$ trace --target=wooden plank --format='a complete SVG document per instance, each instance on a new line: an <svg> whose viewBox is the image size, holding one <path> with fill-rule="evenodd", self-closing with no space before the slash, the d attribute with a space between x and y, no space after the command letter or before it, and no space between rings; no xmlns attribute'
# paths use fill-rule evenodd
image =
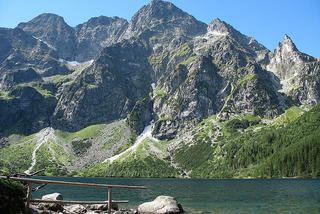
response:
<svg viewBox="0 0 320 214"><path fill-rule="evenodd" d="M112 188L108 188L108 213L111 214L112 212Z"/></svg>
<svg viewBox="0 0 320 214"><path fill-rule="evenodd" d="M33 203L49 203L66 204L108 204L108 201L77 201L61 200L47 200L37 199L33 199L29 201ZM113 200L112 203L116 203L118 204L123 203L127 203L130 201L126 200Z"/></svg>
<svg viewBox="0 0 320 214"><path fill-rule="evenodd" d="M30 203L30 201L32 197L32 183L27 182L29 183L27 183L27 187L26 202L26 207L28 210Z"/></svg>
<svg viewBox="0 0 320 214"><path fill-rule="evenodd" d="M73 182L60 181L48 180L41 179L25 178L14 177L0 176L0 178L6 179L10 179L18 181L22 181L40 184L47 183L45 184L60 185L79 186L88 186L100 188L121 188L140 189L147 189L147 187L143 186L137 186L119 185L100 184L93 183L89 183Z"/></svg>

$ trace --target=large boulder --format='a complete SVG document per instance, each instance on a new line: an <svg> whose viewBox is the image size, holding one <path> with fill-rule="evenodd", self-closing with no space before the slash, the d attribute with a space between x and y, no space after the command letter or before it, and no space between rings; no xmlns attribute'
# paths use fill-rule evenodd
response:
<svg viewBox="0 0 320 214"><path fill-rule="evenodd" d="M182 207L173 197L169 196L159 196L153 201L144 203L138 206L138 213L141 214L145 214L149 213L156 214L168 214L183 213L183 211Z"/></svg>
<svg viewBox="0 0 320 214"><path fill-rule="evenodd" d="M59 211L63 211L63 206L61 204L51 203L39 203L37 208L40 210L48 210L57 212ZM51 193L53 194L49 194L42 196L42 200L53 200L51 201L59 200L63 200L63 198L61 194L59 193Z"/></svg>
<svg viewBox="0 0 320 214"><path fill-rule="evenodd" d="M59 193L51 193L53 194L49 194L42 196L42 200L63 200L63 196Z"/></svg>

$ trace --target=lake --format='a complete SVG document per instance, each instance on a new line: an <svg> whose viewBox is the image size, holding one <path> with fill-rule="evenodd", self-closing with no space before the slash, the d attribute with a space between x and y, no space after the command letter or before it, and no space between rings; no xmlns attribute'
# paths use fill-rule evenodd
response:
<svg viewBox="0 0 320 214"><path fill-rule="evenodd" d="M173 196L180 202L187 213L216 213L220 214L247 213L284 213L288 214L299 213L316 214L320 213L320 179L216 179L212 180L200 179L146 178L91 178L69 177L36 177L43 179L48 179L83 182L90 182L108 184L139 185L147 186L148 190L130 189L113 189L113 200L129 200L129 205L120 205L120 207L135 207L144 202L152 200L159 195L168 195ZM61 193L65 200L106 200L107 195L106 190L89 187L73 187L65 186L49 185L44 188L34 193L34 198L38 198L45 194L56 192Z"/></svg>

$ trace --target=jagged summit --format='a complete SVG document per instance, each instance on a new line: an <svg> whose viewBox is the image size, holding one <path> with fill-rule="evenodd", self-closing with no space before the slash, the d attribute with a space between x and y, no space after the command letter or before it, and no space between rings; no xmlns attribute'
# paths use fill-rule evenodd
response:
<svg viewBox="0 0 320 214"><path fill-rule="evenodd" d="M278 48L282 50L283 52L287 52L298 51L298 50L292 39L286 34L285 34L283 39L281 43L280 42Z"/></svg>
<svg viewBox="0 0 320 214"><path fill-rule="evenodd" d="M199 21L189 14L180 9L170 2L158 0L155 0L144 6L139 10L135 14L132 18L129 26L126 32L123 37L125 38L129 38L133 36L137 36L144 32L148 31L159 32L169 31L174 32L177 34L184 34L188 36L201 34L206 32L206 24Z"/></svg>
<svg viewBox="0 0 320 214"><path fill-rule="evenodd" d="M116 16L112 17L110 17L101 15L101 16L91 18L86 22L82 24L77 25L77 27L84 24L91 25L108 25L112 23L114 21L120 20L126 22L128 22L124 19Z"/></svg>
<svg viewBox="0 0 320 214"><path fill-rule="evenodd" d="M207 27L209 33L219 34L223 34L225 35L230 33L235 30L232 26L223 21L218 18L216 18L208 25L208 29Z"/></svg>

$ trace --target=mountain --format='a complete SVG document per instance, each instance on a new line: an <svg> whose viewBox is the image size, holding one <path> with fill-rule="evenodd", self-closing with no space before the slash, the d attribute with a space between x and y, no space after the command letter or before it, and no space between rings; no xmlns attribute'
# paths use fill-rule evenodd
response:
<svg viewBox="0 0 320 214"><path fill-rule="evenodd" d="M76 45L75 50L76 54L75 59L77 61L84 61L89 60L95 58L102 49L107 46L113 43L117 42L120 36L124 31L127 28L128 22L124 19L117 17L110 17L101 16L95 17L90 19L86 22L76 26L75 28L76 40Z"/></svg>
<svg viewBox="0 0 320 214"><path fill-rule="evenodd" d="M61 58L69 60L72 59L74 50L75 42L75 36L74 29L67 24L62 17L57 15L48 13L44 13L36 17L30 21L25 23L20 23L17 27L34 36L34 37L44 41L51 47L56 50Z"/></svg>
<svg viewBox="0 0 320 214"><path fill-rule="evenodd" d="M285 35L284 39L279 45L273 54L268 68L276 74L279 78L281 82L282 86L282 91L287 94L291 96L296 102L304 104L314 104L319 102L320 97L319 93L320 85L320 81L319 77L320 71L320 61L313 57L306 54L300 52L295 45L289 36Z"/></svg>
<svg viewBox="0 0 320 214"><path fill-rule="evenodd" d="M319 59L300 52L287 34L273 53L255 39L244 34L218 18L207 25L167 1L154 0L136 12L130 21L117 17L95 17L75 27L70 27L59 15L43 14L13 29L0 29L0 110L1 114L0 121L0 168L20 171L47 168L45 173L50 175L71 174L97 176L132 176L237 177L319 176L317 169L319 156L316 152L318 147L317 132L319 126L317 122L319 94ZM307 167L297 160L314 157ZM36 165L31 165L32 152L36 154ZM26 157L22 162L18 156ZM272 160L279 160L278 165ZM18 152L17 157L11 156Z"/></svg>

